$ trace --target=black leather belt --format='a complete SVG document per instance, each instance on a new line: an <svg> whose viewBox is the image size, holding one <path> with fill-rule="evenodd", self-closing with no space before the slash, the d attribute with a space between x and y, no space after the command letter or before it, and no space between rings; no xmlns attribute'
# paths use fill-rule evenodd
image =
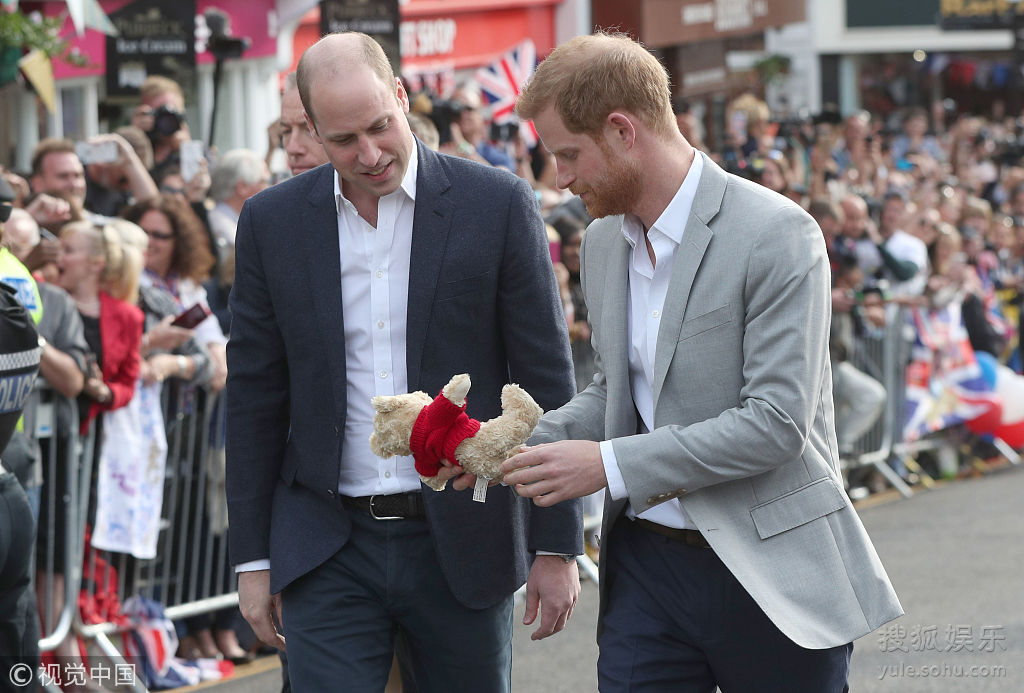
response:
<svg viewBox="0 0 1024 693"><path fill-rule="evenodd" d="M410 492L402 494L379 495L359 497L338 496L341 503L346 508L366 513L378 520L391 520L425 518L425 513L423 500L421 492Z"/></svg>
<svg viewBox="0 0 1024 693"><path fill-rule="evenodd" d="M633 521L637 527L685 544L692 547L699 548L711 549L712 547L698 530L672 528L663 525L639 518L635 518Z"/></svg>

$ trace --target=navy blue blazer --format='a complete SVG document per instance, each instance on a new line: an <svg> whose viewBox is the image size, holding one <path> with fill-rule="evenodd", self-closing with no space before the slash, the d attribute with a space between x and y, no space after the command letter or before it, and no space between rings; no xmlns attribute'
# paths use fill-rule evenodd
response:
<svg viewBox="0 0 1024 693"><path fill-rule="evenodd" d="M330 163L267 189L246 202L240 215L236 239L236 276L230 299L232 327L228 348L227 421L227 486L232 564L270 557L272 593L326 561L343 546L350 532L349 516L336 497L346 417L346 371L336 203L333 194L334 169ZM484 421L500 414L500 389L507 382L520 383L546 411L558 407L574 395L574 382L567 333L536 198L529 185L509 172L438 154L417 143L419 159L408 296L407 367L409 388L435 395L454 374L468 371L472 380L468 415ZM438 557L454 595L469 608L484 608L497 602L525 583L532 551L582 552L582 509L578 500L541 510L500 485L489 489L486 503L474 503L470 492L455 492L450 488L441 493L422 489Z"/></svg>

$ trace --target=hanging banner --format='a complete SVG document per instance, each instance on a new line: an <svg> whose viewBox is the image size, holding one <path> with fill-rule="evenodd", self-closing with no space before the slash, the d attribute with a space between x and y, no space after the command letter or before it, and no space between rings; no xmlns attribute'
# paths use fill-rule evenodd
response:
<svg viewBox="0 0 1024 693"><path fill-rule="evenodd" d="M106 64L107 96L136 96L146 76L153 74L165 75L181 82L181 72L195 68L195 47L194 30L196 11L196 0L137 0L109 14L110 20L119 32L118 37L107 36Z"/></svg>
<svg viewBox="0 0 1024 693"><path fill-rule="evenodd" d="M338 32L355 31L370 35L382 46L396 75L401 74L401 65L399 47L399 33L400 17L398 0L322 0L320 4L321 17L320 22L321 35Z"/></svg>

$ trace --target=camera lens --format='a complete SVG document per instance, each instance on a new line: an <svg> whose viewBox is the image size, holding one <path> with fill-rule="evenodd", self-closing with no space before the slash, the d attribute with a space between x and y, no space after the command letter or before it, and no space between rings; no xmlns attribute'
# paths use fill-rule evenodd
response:
<svg viewBox="0 0 1024 693"><path fill-rule="evenodd" d="M164 105L155 110L153 115L154 123L153 129L155 133L164 136L170 136L180 129L184 119L181 113Z"/></svg>

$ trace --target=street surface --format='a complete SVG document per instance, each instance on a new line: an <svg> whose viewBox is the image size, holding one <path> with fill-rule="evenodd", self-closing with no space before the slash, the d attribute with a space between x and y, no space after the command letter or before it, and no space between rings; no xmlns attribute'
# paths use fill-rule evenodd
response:
<svg viewBox="0 0 1024 693"><path fill-rule="evenodd" d="M849 687L853 693L1016 693L1024 690L1024 484L1024 466L996 470L981 478L950 482L903 499L893 492L862 502L859 511L907 612L903 618L856 641ZM584 580L581 597L566 631L536 643L529 638L536 625L522 626L523 604L517 605L513 650L513 693L594 693L597 689L595 644L597 591L593 584ZM272 659L248 666L263 670L235 680L214 686L218 693L278 693L281 676Z"/></svg>
<svg viewBox="0 0 1024 693"><path fill-rule="evenodd" d="M951 482L929 491L921 490L908 500L886 494L888 500L859 511L905 608L906 616L855 643L850 684L853 693L972 693L976 691L1008 693L1024 690L1024 467L1000 469L981 478ZM597 591L592 583L584 582L582 595L566 631L537 643L528 638L533 629L516 624L513 660L513 690L517 693L592 693L597 690L595 640ZM521 622L521 605L516 613Z"/></svg>

